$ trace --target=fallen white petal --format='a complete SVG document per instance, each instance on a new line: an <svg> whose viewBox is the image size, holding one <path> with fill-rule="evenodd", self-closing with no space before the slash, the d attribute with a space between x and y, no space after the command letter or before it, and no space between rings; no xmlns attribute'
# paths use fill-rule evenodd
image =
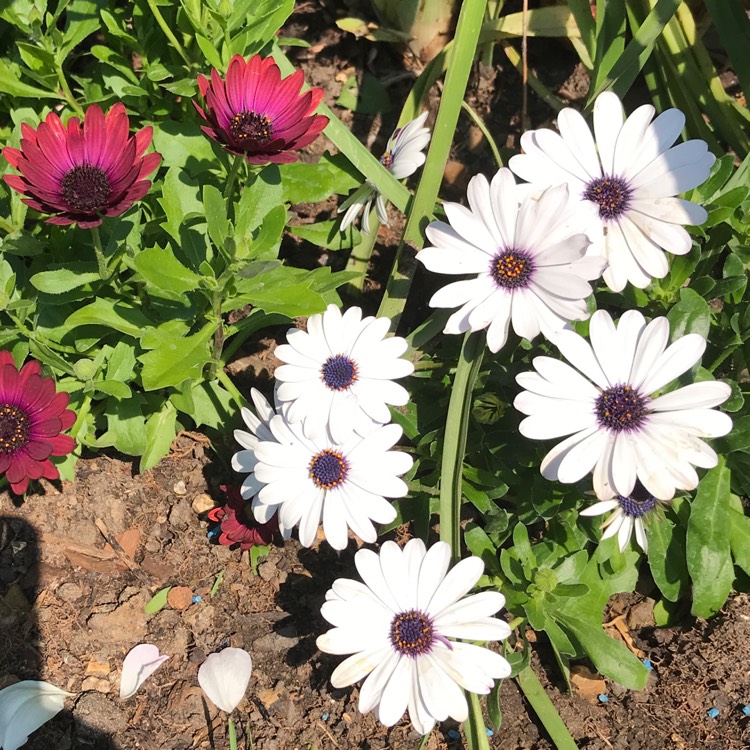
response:
<svg viewBox="0 0 750 750"><path fill-rule="evenodd" d="M242 649L231 647L210 655L201 666L198 673L198 681L200 686L212 703L225 712L230 713L235 709L245 695L252 670L252 661L250 655Z"/></svg>
<svg viewBox="0 0 750 750"><path fill-rule="evenodd" d="M0 691L0 746L4 750L16 750L27 742L29 735L55 716L64 706L64 699L73 695L43 681L26 680L16 683Z"/></svg>
<svg viewBox="0 0 750 750"><path fill-rule="evenodd" d="M170 658L168 655L161 655L157 646L143 643L136 646L128 652L123 662L120 684L120 698L124 700L134 695L141 686L164 662Z"/></svg>

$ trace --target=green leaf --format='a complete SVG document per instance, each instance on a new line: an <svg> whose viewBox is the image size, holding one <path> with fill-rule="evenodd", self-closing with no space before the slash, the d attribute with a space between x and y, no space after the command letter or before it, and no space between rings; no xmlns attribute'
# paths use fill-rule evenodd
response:
<svg viewBox="0 0 750 750"><path fill-rule="evenodd" d="M599 672L614 680L625 687L636 690L644 688L647 684L649 672L637 657L623 644L606 635L601 626L593 625L583 620L566 614L559 617L561 622L571 631L593 663Z"/></svg>
<svg viewBox="0 0 750 750"><path fill-rule="evenodd" d="M163 405L161 410L150 417L145 424L146 442L146 449L139 464L139 471L143 472L155 466L162 458L168 454L172 443L176 436L176 411L173 405L167 401Z"/></svg>
<svg viewBox="0 0 750 750"><path fill-rule="evenodd" d="M100 276L96 262L79 262L70 263L45 271L34 274L30 279L31 284L38 290L50 294L60 294L100 280Z"/></svg>
<svg viewBox="0 0 750 750"><path fill-rule="evenodd" d="M55 93L29 85L21 81L19 77L9 63L0 58L0 93L6 93L13 97L40 98L52 98L57 99L60 97Z"/></svg>
<svg viewBox="0 0 750 750"><path fill-rule="evenodd" d="M167 603L168 595L172 587L173 586L167 586L156 593L145 606L145 612L147 615L151 615L155 614L165 607Z"/></svg>
<svg viewBox="0 0 750 750"><path fill-rule="evenodd" d="M730 495L730 544L735 564L739 567L750 577L750 519L745 514L742 502L736 495Z"/></svg>
<svg viewBox="0 0 750 750"><path fill-rule="evenodd" d="M196 34L195 39L207 62L212 66L218 70L222 70L224 66L221 57L215 47L207 38L200 34Z"/></svg>
<svg viewBox="0 0 750 750"><path fill-rule="evenodd" d="M209 322L197 333L189 336L181 337L166 335L158 336L158 347L138 357L142 365L142 380L144 389L149 391L171 386L176 386L190 378L201 379L204 366L212 359L209 344L211 337L218 326L218 322ZM146 347L146 338L142 342Z"/></svg>
<svg viewBox="0 0 750 750"><path fill-rule="evenodd" d="M725 602L731 590L734 577L729 538L730 498L730 472L721 456L717 466L706 474L700 484L695 498L692 503L687 535L687 565L693 584L693 597L692 614L706 618L716 613Z"/></svg>
<svg viewBox="0 0 750 750"><path fill-rule="evenodd" d="M229 233L229 222L227 216L227 207L226 202L221 193L217 188L211 185L204 185L203 190L203 204L208 225L208 230L209 236L214 244L218 248L223 247Z"/></svg>
<svg viewBox="0 0 750 750"><path fill-rule="evenodd" d="M177 295L182 295L199 288L201 283L201 277L185 266L177 259L169 246L163 249L157 245L150 248L144 249L135 256L133 264L138 272L152 285L158 289L171 292Z"/></svg>
<svg viewBox="0 0 750 750"><path fill-rule="evenodd" d="M482 528L473 523L469 522L464 532L464 540L467 547L473 555L482 558L488 573L495 576L501 576L501 571L497 554L497 550L495 546Z"/></svg>
<svg viewBox="0 0 750 750"><path fill-rule="evenodd" d="M329 220L313 224L289 226L291 233L304 239L317 246L334 251L348 250L361 242L361 236L358 230L352 226L344 232L340 231L339 220Z"/></svg>
<svg viewBox="0 0 750 750"><path fill-rule="evenodd" d="M124 383L113 380L102 380L94 382L94 387L96 391L109 395L110 395L119 400L131 398L132 394L131 389Z"/></svg>
<svg viewBox="0 0 750 750"><path fill-rule="evenodd" d="M162 155L163 165L169 168L178 167L185 170L191 175L195 176L206 171L215 165L216 159L210 141L195 122L187 122L167 120L154 125L153 139L154 149Z"/></svg>
<svg viewBox="0 0 750 750"><path fill-rule="evenodd" d="M648 555L648 563L653 579L663 596L670 601L677 601L687 589L689 580L686 558L684 530L676 526L670 518L653 518L646 526L649 550Z"/></svg>
<svg viewBox="0 0 750 750"><path fill-rule="evenodd" d="M225 426L238 409L231 396L217 380L190 384L188 394L182 393L175 393L169 398L178 410L189 415L198 427L205 426L215 429L219 429Z"/></svg>
<svg viewBox="0 0 750 750"><path fill-rule="evenodd" d="M259 229L251 241L242 240L238 245L236 255L238 259L246 258L261 259L276 259L287 220L287 210L285 204L274 208L265 216Z"/></svg>
<svg viewBox="0 0 750 750"><path fill-rule="evenodd" d="M273 209L284 203L283 190L279 168L275 163L265 167L246 184L242 192L237 209L237 215L235 236L239 240L244 237L250 241L252 232L259 227L269 212Z"/></svg>
<svg viewBox="0 0 750 750"><path fill-rule="evenodd" d="M308 202L322 202L335 193L341 195L346 194L361 184L362 179L359 173L342 154L331 155L326 151L317 164L306 164L298 162L279 166L283 186L282 201L293 203Z"/></svg>
<svg viewBox="0 0 750 750"><path fill-rule="evenodd" d="M118 402L109 401L106 406L105 413L109 430L97 442L98 447L112 446L126 455L140 456L146 451L145 419L142 412L144 401L143 395L137 394L128 399Z"/></svg>
<svg viewBox="0 0 750 750"><path fill-rule="evenodd" d="M141 311L126 303L100 297L93 302L77 310L69 316L65 322L65 327L71 329L84 325L95 325L108 327L134 338L140 338L145 329L152 326L152 322L144 316Z"/></svg>
<svg viewBox="0 0 750 750"><path fill-rule="evenodd" d="M680 301L671 308L667 315L670 325L670 337L673 342L689 333L697 333L707 338L710 330L711 316L710 309L706 300L689 287L680 289Z"/></svg>
<svg viewBox="0 0 750 750"><path fill-rule="evenodd" d="M343 86L341 93L335 103L337 106L351 110L360 114L372 114L389 112L391 105L387 91L377 78L365 72L360 84L355 76L350 76Z"/></svg>
<svg viewBox="0 0 750 750"><path fill-rule="evenodd" d="M166 214L166 220L162 225L173 238L180 242L180 229L185 221L193 216L203 215L203 205L199 198L199 184L184 171L176 167L171 167L167 172L162 190L162 196L159 200Z"/></svg>

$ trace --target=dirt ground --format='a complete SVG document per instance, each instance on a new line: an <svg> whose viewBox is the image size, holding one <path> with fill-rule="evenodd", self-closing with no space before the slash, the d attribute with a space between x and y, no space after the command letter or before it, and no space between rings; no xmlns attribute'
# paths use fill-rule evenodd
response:
<svg viewBox="0 0 750 750"><path fill-rule="evenodd" d="M354 540L342 554L325 545L307 550L294 541L275 545L254 571L248 554L210 543L205 511L222 500L220 485L238 481L227 464L234 447L229 424L223 439L186 432L177 439L168 458L153 470L137 476L133 462L105 454L79 461L75 484L43 483L22 502L0 493L0 688L18 679L43 679L76 694L65 710L30 738L28 750L108 749L179 750L228 747L224 718L205 702L197 683L197 669L209 653L230 645L245 648L253 655L254 669L239 725L240 746L262 750L416 750L421 741L405 720L389 730L357 712L358 688L334 690L328 680L339 658L319 653L314 639L328 627L318 611L334 578L353 575ZM580 670L574 678L574 690L568 693L542 636L535 644L533 665L579 747L594 750L737 750L750 747L750 716L742 711L750 701L750 596L738 593L711 622L695 621L686 614L678 627L655 628L648 590L610 602L608 631L654 665L647 689L633 693ZM340 113L353 130L378 154L394 126L399 104L410 84L409 63L394 49L345 36L336 29L337 2L301 3L283 33L304 38L313 46L296 54L311 84L325 86L327 103L333 105L347 76L368 71L385 80L394 107L383 115ZM521 130L520 86L518 74L505 64L475 70L467 97L503 147L515 147ZM494 729L489 745L506 750L548 750L553 747L511 680L502 685L503 726ZM476 128L462 119L442 193L457 200L477 166L491 164L491 154ZM170 659L131 700L119 700L121 660L131 647L142 642L155 643ZM546 84L572 102L586 94L586 79L562 44L548 57L531 40L531 64L543 67ZM265 339L250 343L227 370L243 390L254 384L268 390L273 332ZM365 305L373 306L398 238L398 224L381 230ZM290 239L283 249L287 260L302 266L326 262L341 269L346 257L328 256ZM455 724L446 721L427 739L426 750L458 750L466 746ZM298 221L332 217L337 202L333 199L321 206L294 206ZM552 120L553 113L530 94L529 116L535 126ZM157 591L172 585L169 603L154 615L143 609ZM329 144L321 138L304 158L313 161Z"/></svg>

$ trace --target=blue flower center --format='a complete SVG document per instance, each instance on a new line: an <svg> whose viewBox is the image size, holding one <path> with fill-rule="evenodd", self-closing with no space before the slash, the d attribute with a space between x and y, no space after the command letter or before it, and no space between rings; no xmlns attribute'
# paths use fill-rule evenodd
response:
<svg viewBox="0 0 750 750"><path fill-rule="evenodd" d="M336 391L341 391L348 390L356 381L358 377L358 369L356 363L352 360L344 355L336 355L328 358L323 365L321 369L321 376L324 383L329 389Z"/></svg>
<svg viewBox="0 0 750 750"><path fill-rule="evenodd" d="M110 192L110 182L104 171L98 167L87 164L81 164L71 169L63 176L60 186L60 191L67 204L75 210L83 212L94 212L105 205Z"/></svg>
<svg viewBox="0 0 750 750"><path fill-rule="evenodd" d="M632 191L625 180L619 177L607 176L595 179L589 182L583 195L584 198L598 205L600 218L604 220L616 219L629 208Z"/></svg>
<svg viewBox="0 0 750 750"><path fill-rule="evenodd" d="M231 133L234 139L244 145L263 144L271 139L273 132L270 119L266 116L252 110L239 112L232 117L229 127Z"/></svg>
<svg viewBox="0 0 750 750"><path fill-rule="evenodd" d="M604 391L596 400L595 409L600 426L607 428L616 432L634 430L642 423L648 413L647 408L647 400L629 385L617 385Z"/></svg>
<svg viewBox="0 0 750 750"><path fill-rule="evenodd" d="M0 454L11 454L22 448L29 442L30 422L27 414L16 406L3 403L0 407Z"/></svg>
<svg viewBox="0 0 750 750"><path fill-rule="evenodd" d="M390 631L390 640L393 647L402 654L413 658L430 652L435 639L434 628L431 618L419 610L413 609L396 615L391 622Z"/></svg>
<svg viewBox="0 0 750 750"><path fill-rule="evenodd" d="M327 490L333 489L341 485L345 480L348 473L349 467L348 463L340 452L329 449L324 449L318 453L312 458L308 467L310 477L317 487Z"/></svg>
<svg viewBox="0 0 750 750"><path fill-rule="evenodd" d="M512 249L507 249L500 252L493 257L490 266L489 272L496 285L500 288L511 290L526 286L535 269L535 265L532 257L527 251Z"/></svg>
<svg viewBox="0 0 750 750"><path fill-rule="evenodd" d="M616 498L620 505L625 515L635 518L641 518L656 507L656 500L653 496L648 495L644 498L634 497L636 496L624 497L618 495Z"/></svg>

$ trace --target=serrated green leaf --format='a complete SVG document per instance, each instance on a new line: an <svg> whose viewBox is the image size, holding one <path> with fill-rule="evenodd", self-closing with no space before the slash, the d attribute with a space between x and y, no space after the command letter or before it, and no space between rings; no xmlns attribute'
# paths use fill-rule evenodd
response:
<svg viewBox="0 0 750 750"><path fill-rule="evenodd" d="M60 97L55 93L24 83L6 61L0 58L0 93L5 93L13 97L36 98L52 98L57 99Z"/></svg>
<svg viewBox="0 0 750 750"><path fill-rule="evenodd" d="M693 585L693 595L692 614L706 618L715 614L725 602L731 590L734 577L729 538L730 498L730 470L726 467L723 457L719 457L719 464L705 475L692 502L687 534L687 566Z"/></svg>
<svg viewBox="0 0 750 750"><path fill-rule="evenodd" d="M176 436L176 411L173 405L167 401L159 412L151 415L146 422L145 428L146 438L146 449L141 458L138 471L143 472L155 466L162 458L168 454L172 443Z"/></svg>
<svg viewBox="0 0 750 750"><path fill-rule="evenodd" d="M177 259L169 245L164 250L157 245L143 250L135 256L133 263L136 269L149 283L158 289L171 292L177 295L182 295L199 288L201 283L201 277L185 266Z"/></svg>
<svg viewBox="0 0 750 750"><path fill-rule="evenodd" d="M223 247L229 233L229 222L227 216L227 207L226 202L221 193L217 188L211 185L204 185L203 190L203 204L207 221L209 236L216 247Z"/></svg>
<svg viewBox="0 0 750 750"><path fill-rule="evenodd" d="M283 186L282 201L293 203L322 201L334 194L344 195L360 185L362 181L360 174L342 154L331 155L326 151L317 164L306 164L299 162L279 166Z"/></svg>

